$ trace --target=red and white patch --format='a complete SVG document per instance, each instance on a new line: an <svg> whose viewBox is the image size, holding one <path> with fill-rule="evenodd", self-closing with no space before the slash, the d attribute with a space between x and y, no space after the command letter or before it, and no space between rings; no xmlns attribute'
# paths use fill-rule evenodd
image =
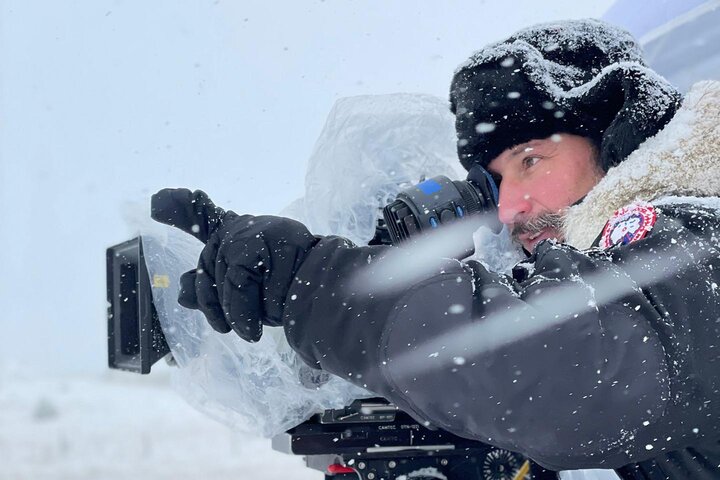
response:
<svg viewBox="0 0 720 480"><path fill-rule="evenodd" d="M604 227L600 241L599 246L605 249L618 244L625 245L636 241L645 237L652 229L657 219L657 214L654 208L651 204L644 202L637 202L617 210Z"/></svg>

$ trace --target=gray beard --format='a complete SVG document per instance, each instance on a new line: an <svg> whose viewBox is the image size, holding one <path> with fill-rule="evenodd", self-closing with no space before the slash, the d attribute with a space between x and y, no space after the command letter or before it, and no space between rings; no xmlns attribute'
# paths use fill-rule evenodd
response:
<svg viewBox="0 0 720 480"><path fill-rule="evenodd" d="M564 224L567 213L565 209L564 209L559 212L549 212L543 213L525 222L513 226L513 229L511 234L514 241L519 243L518 237L523 234L533 235L537 234L546 228L552 228L559 232L564 231ZM557 240L562 241L562 239Z"/></svg>

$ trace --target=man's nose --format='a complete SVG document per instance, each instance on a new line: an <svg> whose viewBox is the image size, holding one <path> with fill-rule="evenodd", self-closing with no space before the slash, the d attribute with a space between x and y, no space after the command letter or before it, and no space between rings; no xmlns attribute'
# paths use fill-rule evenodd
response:
<svg viewBox="0 0 720 480"><path fill-rule="evenodd" d="M499 193L498 217L501 223L509 225L516 223L529 216L532 207L530 195L518 186L508 182L504 181L500 184Z"/></svg>

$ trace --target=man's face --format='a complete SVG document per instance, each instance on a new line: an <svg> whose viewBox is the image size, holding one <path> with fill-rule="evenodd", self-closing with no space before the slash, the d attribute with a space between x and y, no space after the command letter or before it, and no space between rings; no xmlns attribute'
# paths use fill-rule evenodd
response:
<svg viewBox="0 0 720 480"><path fill-rule="evenodd" d="M529 252L543 239L552 238L562 241L561 222L565 210L587 194L604 175L596 161L597 153L591 141L584 137L568 134L557 134L545 139L533 140L507 149L489 163L487 170L500 179L498 208L500 221L510 227L514 239Z"/></svg>

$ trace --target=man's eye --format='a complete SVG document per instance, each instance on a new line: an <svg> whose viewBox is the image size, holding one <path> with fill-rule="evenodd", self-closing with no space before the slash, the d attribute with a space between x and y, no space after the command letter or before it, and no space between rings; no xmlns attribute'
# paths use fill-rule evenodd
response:
<svg viewBox="0 0 720 480"><path fill-rule="evenodd" d="M525 157L523 160L523 166L526 168L532 167L534 165L540 160L540 157L536 156L528 156L530 157Z"/></svg>

